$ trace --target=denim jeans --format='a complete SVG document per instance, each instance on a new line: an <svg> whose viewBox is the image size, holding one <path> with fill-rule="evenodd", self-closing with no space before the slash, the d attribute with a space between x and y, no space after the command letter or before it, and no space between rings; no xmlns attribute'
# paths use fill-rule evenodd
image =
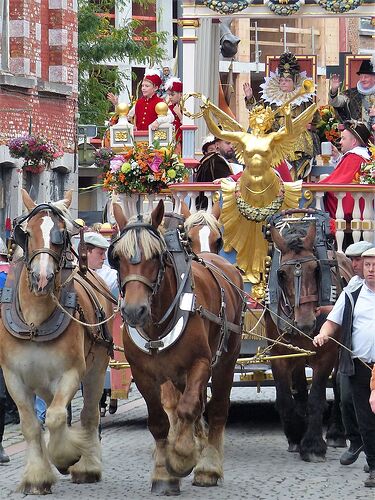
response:
<svg viewBox="0 0 375 500"><path fill-rule="evenodd" d="M37 396L35 396L34 408L35 408L36 415L39 421L43 424L45 423L46 413L47 406L43 399L42 399Z"/></svg>

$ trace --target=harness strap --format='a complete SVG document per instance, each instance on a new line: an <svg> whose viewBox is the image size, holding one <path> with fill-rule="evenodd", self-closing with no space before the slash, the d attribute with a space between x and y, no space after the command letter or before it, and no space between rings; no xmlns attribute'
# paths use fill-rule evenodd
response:
<svg viewBox="0 0 375 500"><path fill-rule="evenodd" d="M216 324L221 325L222 323L222 319L218 316L213 313L202 306L198 306L200 307L197 307L196 311L203 319L207 319L212 322ZM228 321L226 321L227 326L228 330L232 331L237 334L241 334L242 332L242 328L241 326Z"/></svg>
<svg viewBox="0 0 375 500"><path fill-rule="evenodd" d="M82 278L93 288L105 298L113 304L117 306L117 300L111 295L113 294L108 293L107 290L102 287L96 286L98 285L91 280L90 280L87 274L83 274L80 269L77 274ZM87 271L91 275L96 278L97 277L93 272L93 271L88 268ZM100 284L101 286L101 282L99 282Z"/></svg>
<svg viewBox="0 0 375 500"><path fill-rule="evenodd" d="M188 279L190 275L191 268L191 264L192 260L190 258L187 262L187 266L185 270L184 271L184 275L179 287L173 300L165 313L161 319L158 323L155 324L160 325L169 317L169 316L173 310L177 303L180 298Z"/></svg>
<svg viewBox="0 0 375 500"><path fill-rule="evenodd" d="M121 285L121 290L123 290L126 284L129 282L135 281L140 282L146 285L153 292L155 288L155 284L152 282L146 277L142 275L134 274L129 274L122 280Z"/></svg>
<svg viewBox="0 0 375 500"><path fill-rule="evenodd" d="M98 320L99 332L103 333L102 334L102 338L91 331L92 326L85 326L89 334L93 337L96 342L103 342L108 348L108 354L113 358L113 339L111 334L108 329L108 325L107 324L108 320L105 315L103 308L98 298L91 288L89 283L83 278L79 275L76 275L74 280L81 285L84 289L91 302L94 307L95 313ZM85 322L82 318L81 322Z"/></svg>

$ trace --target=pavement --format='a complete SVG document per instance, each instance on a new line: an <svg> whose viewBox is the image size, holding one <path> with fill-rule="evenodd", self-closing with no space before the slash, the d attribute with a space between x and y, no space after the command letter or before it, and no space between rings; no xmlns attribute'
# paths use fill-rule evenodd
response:
<svg viewBox="0 0 375 500"><path fill-rule="evenodd" d="M254 388L234 388L232 392L233 403L225 441L225 480L216 488L199 488L192 486L192 476L183 479L181 485L181 498L192 500L228 500L240 498L254 500L375 500L375 491L362 486L367 474L363 473L364 457L362 453L356 463L350 466L340 466L339 459L343 449L328 448L326 463L312 464L301 461L298 454L288 453L286 440L274 407L275 392L273 387L263 389L259 395ZM127 401L120 400L116 414L112 415L107 414L102 420L103 479L100 483L79 485L72 484L68 476L57 474L58 480L49 499L95 500L127 498L133 500L155 498L150 493L150 480L153 440L147 428L147 411L144 401L134 386ZM0 467L0 498L21 499L22 495L14 492L22 474L26 446L18 425L7 425L3 444L11 458L10 464ZM73 402L73 422L78 421L82 400L78 393Z"/></svg>

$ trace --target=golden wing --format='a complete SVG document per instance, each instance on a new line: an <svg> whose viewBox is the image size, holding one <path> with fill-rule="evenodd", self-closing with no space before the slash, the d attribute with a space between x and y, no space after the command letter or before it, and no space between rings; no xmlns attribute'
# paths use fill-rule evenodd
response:
<svg viewBox="0 0 375 500"><path fill-rule="evenodd" d="M243 126L207 99L206 99L201 107L203 111L203 116L210 131L215 137L232 142L237 158L240 163L244 163L243 156L243 146L234 135L230 134L234 132L238 133L239 132L243 133L246 132Z"/></svg>
<svg viewBox="0 0 375 500"><path fill-rule="evenodd" d="M316 104L312 104L303 112L299 116L292 120L290 117L290 111L285 115L286 125L276 132L271 145L273 154L272 159L272 167L276 166L295 150L295 142L301 134L307 130L307 125L312 121L314 113L316 112L317 108Z"/></svg>

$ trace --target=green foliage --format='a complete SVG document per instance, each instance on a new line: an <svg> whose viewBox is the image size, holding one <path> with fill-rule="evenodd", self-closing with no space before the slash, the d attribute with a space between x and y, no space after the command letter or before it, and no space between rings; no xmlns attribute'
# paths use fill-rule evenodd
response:
<svg viewBox="0 0 375 500"><path fill-rule="evenodd" d="M118 8L127 4L126 0L97 0L96 3L91 3L86 0L79 0L78 21L79 90L79 103L80 123L93 123L99 125L103 125L111 108L111 104L106 97L109 91L116 94L121 90L126 88L126 81L124 76L116 67L106 66L106 62L111 60L122 61L129 59L134 62L152 66L162 60L164 55L163 45L168 33L156 33L146 28L138 21L130 19L124 22L122 26L115 28L103 14L114 12L115 2ZM149 5L150 0L137 0L143 6Z"/></svg>

